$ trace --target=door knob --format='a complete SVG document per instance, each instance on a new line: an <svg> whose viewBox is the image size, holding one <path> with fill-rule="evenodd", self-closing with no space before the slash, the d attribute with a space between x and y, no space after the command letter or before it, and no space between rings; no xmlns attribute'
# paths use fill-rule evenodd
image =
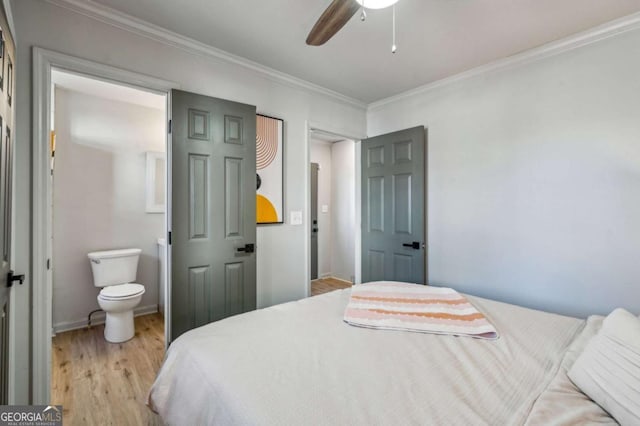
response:
<svg viewBox="0 0 640 426"><path fill-rule="evenodd" d="M255 248L254 244L246 244L244 245L246 246L237 248L237 252L252 253L254 253L255 249Z"/></svg>
<svg viewBox="0 0 640 426"><path fill-rule="evenodd" d="M10 270L7 275L7 287L12 287L14 282L17 281L22 285L24 282L25 276L24 274L14 275L14 271Z"/></svg>
<svg viewBox="0 0 640 426"><path fill-rule="evenodd" d="M405 243L404 242L403 247L407 247L417 250L421 249L420 248L420 243L415 241L411 243Z"/></svg>

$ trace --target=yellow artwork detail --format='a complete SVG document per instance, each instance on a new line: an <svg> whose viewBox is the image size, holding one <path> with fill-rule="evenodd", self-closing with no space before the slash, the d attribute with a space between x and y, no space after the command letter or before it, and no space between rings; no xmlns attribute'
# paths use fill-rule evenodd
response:
<svg viewBox="0 0 640 426"><path fill-rule="evenodd" d="M274 223L278 222L276 210L272 204L268 199L261 195L256 195L257 223Z"/></svg>

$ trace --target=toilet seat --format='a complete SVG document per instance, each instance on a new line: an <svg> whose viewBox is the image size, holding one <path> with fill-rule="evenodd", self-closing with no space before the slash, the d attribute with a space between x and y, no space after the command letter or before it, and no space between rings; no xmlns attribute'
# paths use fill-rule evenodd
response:
<svg viewBox="0 0 640 426"><path fill-rule="evenodd" d="M145 289L143 285L135 283L127 283L123 284L108 286L103 288L99 293L99 297L106 300L122 300L138 296L144 293Z"/></svg>

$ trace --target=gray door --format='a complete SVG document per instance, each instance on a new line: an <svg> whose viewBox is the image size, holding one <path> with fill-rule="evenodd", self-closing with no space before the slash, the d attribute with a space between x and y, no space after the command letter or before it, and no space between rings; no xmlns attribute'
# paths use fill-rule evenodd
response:
<svg viewBox="0 0 640 426"><path fill-rule="evenodd" d="M11 193L13 172L12 167L12 145L11 130L5 122L3 129L3 120L0 116L0 237L0 406L8 403L9 323L9 299L11 287L17 279L21 283L23 277L14 276L10 269L11 223L12 193Z"/></svg>
<svg viewBox="0 0 640 426"><path fill-rule="evenodd" d="M310 190L311 194L311 204L310 208L311 214L311 278L313 280L318 279L318 200L318 182L319 164L315 163L311 163L311 186Z"/></svg>
<svg viewBox="0 0 640 426"><path fill-rule="evenodd" d="M254 251L256 238L256 107L181 91L172 90L172 135L171 142L172 192L171 247L172 251L171 332L172 340L190 329L256 308L256 255Z"/></svg>
<svg viewBox="0 0 640 426"><path fill-rule="evenodd" d="M12 95L14 91L13 64L11 57L15 58L15 45L10 32L3 32L2 37L2 47L0 54L0 64L3 68L0 72L0 405L8 404L9 351L10 331L9 320L10 308L10 294L12 286L22 282L24 275L14 275L10 269L11 265L11 238L12 228L11 219L12 213L13 151L12 147L14 142L11 128L14 122L15 101L12 107ZM6 22L6 16L0 6L0 21Z"/></svg>
<svg viewBox="0 0 640 426"><path fill-rule="evenodd" d="M426 164L425 157L425 129L422 126L362 140L362 163L362 282L385 280L419 283L425 283L425 255L424 244L426 240L425 189Z"/></svg>

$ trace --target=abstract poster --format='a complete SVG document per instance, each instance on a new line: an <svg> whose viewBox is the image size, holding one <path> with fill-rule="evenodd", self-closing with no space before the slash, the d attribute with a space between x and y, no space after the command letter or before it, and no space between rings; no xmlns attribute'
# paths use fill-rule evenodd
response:
<svg viewBox="0 0 640 426"><path fill-rule="evenodd" d="M256 205L257 211L257 224L264 224L283 223L283 120L257 114L257 121L256 132L257 136L256 145L257 187Z"/></svg>

